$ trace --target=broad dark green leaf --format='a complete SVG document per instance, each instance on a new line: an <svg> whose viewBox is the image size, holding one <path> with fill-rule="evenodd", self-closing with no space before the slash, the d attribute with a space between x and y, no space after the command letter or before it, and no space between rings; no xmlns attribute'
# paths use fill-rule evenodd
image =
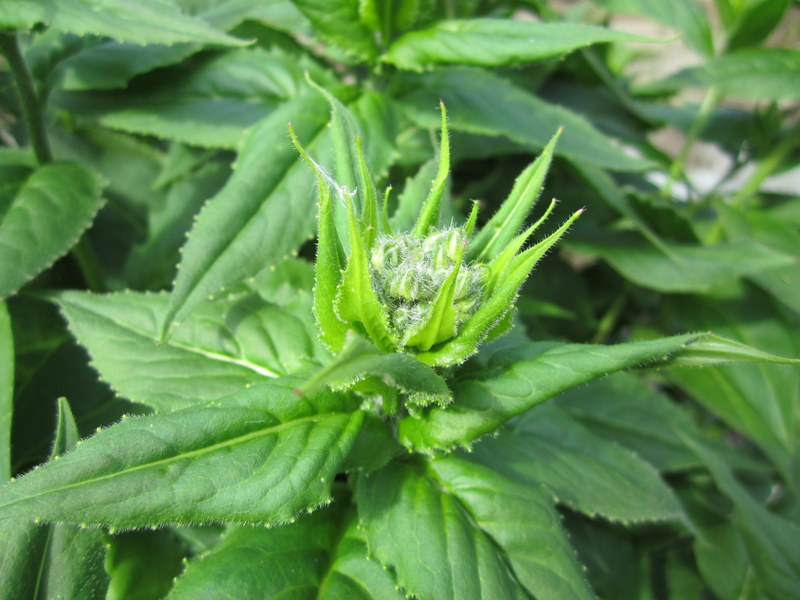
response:
<svg viewBox="0 0 800 600"><path fill-rule="evenodd" d="M381 60L408 70L425 70L440 64L461 64L487 66L515 65L560 56L582 47L601 42L652 41L640 36L589 25L570 23L541 23L529 21L502 19L480 19L462 20L448 19L440 22L426 29L407 33L391 44Z"/></svg>
<svg viewBox="0 0 800 600"><path fill-rule="evenodd" d="M747 590L752 584L752 568L742 536L734 524L726 522L718 524L698 527L700 533L693 543L693 549L699 571L707 584L721 600L737 600L746 596Z"/></svg>
<svg viewBox="0 0 800 600"><path fill-rule="evenodd" d="M627 524L636 522L680 519L683 514L680 504L670 489L663 481L654 467L618 444L596 436L558 407L548 405L538 407L516 420L495 438L487 439L476 445L469 458L529 486L544 485L558 502L593 517L598 516Z"/></svg>
<svg viewBox="0 0 800 600"><path fill-rule="evenodd" d="M61 92L52 97L55 103L73 112L97 120L106 127L168 139L203 147L237 149L247 130L282 104L309 90L304 78L304 71L310 71L318 80L325 81L330 77L309 59L296 57L278 49L247 48L216 54L202 55L177 66L164 69L138 79L125 90L103 92Z"/></svg>
<svg viewBox="0 0 800 600"><path fill-rule="evenodd" d="M509 419L548 399L562 391L616 371L622 370L665 359L684 348L700 336L684 335L652 341L623 344L611 346L541 343L532 343L524 347L524 354L514 363L512 356L506 366L455 383L453 387L455 402L445 409L431 408L420 418L407 417L399 423L400 440L408 447L424 451L440 448L451 448L458 444L467 445L479 437L494 430Z"/></svg>
<svg viewBox="0 0 800 600"><path fill-rule="evenodd" d="M672 0L666 3L659 0L592 0L616 13L629 13L638 14L674 29L684 34L684 39L689 46L705 55L713 55L714 49L710 24L702 8L693 0Z"/></svg>
<svg viewBox="0 0 800 600"><path fill-rule="evenodd" d="M324 99L314 92L288 102L252 129L244 140L233 174L225 187L203 208L184 248L182 262L164 321L163 334L167 333L173 321L182 321L197 306L220 291L270 265L282 261L313 234L315 208L314 179L286 137L286 125L290 121L306 146L313 147L317 136L322 135L328 116Z"/></svg>
<svg viewBox="0 0 800 600"><path fill-rule="evenodd" d="M0 287L0 300L7 297L69 250L78 240L83 231L88 228L102 204L101 183L97 176L81 165L69 163L56 163L40 167L26 180L0 223Z"/></svg>
<svg viewBox="0 0 800 600"><path fill-rule="evenodd" d="M439 480L444 489L462 503L476 523L505 553L516 577L537 600L590 599L596 598L587 583L549 493L540 486L521 484L505 477L492 470L465 459L452 456L432 461L429 469Z"/></svg>
<svg viewBox="0 0 800 600"><path fill-rule="evenodd" d="M300 518L295 522L270 529L235 526L229 528L219 545L201 558L191 563L168 596L169 600L209 598L221 595L239 600L276 600L280 598L332 600L399 600L403 597L396 589L390 574L373 561L367 560L367 547L355 526L348 498L337 498L332 506Z"/></svg>
<svg viewBox="0 0 800 600"><path fill-rule="evenodd" d="M5 482L11 475L11 431L14 395L14 373L15 367L14 344L10 316L5 302L0 302L0 480Z"/></svg>
<svg viewBox="0 0 800 600"><path fill-rule="evenodd" d="M671 81L687 86L717 87L725 94L742 98L781 100L792 100L800 96L800 50L785 48L759 48L743 50L710 59L701 66L688 69L671 78Z"/></svg>
<svg viewBox="0 0 800 600"><path fill-rule="evenodd" d="M296 380L282 380L245 390L202 407L145 417L129 417L81 442L76 449L0 488L0 509L4 518L21 518L105 525L121 529L167 524L230 521L254 523L282 523L294 518L299 511L319 506L330 501L330 486L364 420L364 413L356 410L357 400L348 395L323 393L299 401L294 391Z"/></svg>
<svg viewBox="0 0 800 600"><path fill-rule="evenodd" d="M242 45L246 43L211 27L204 20L181 14L173 3L165 0L39 0L32 2L25 0L4 0L0 6L0 26L7 28L30 28L39 23L43 23L57 30L71 33L107 36L122 41L130 41L140 44L168 44L180 42L194 42L221 45Z"/></svg>
<svg viewBox="0 0 800 600"><path fill-rule="evenodd" d="M63 524L43 525L28 520L11 519L0 523L4 541L0 556L0 573L3 583L0 589L0 598L12 600L19 598L64 598L86 600L100 600L105 598L108 585L108 576L103 566L106 549L106 534L98 529L86 529ZM75 446L78 440L77 426L65 398L59 400L58 422L51 457L56 458Z"/></svg>
<svg viewBox="0 0 800 600"><path fill-rule="evenodd" d="M699 402L732 427L746 435L758 444L790 482L800 486L798 430L800 419L800 390L797 385L800 367L788 365L757 364L723 365L697 369L670 369L670 379L686 390ZM707 327L755 347L768 348L774 353L796 357L800 356L800 346L795 325L780 316L764 294L744 291L737 296L675 299L672 306L686 328Z"/></svg>
<svg viewBox="0 0 800 600"><path fill-rule="evenodd" d="M484 135L505 137L531 150L540 151L562 125L564 130L554 154L578 161L613 170L642 170L650 166L647 161L630 156L612 140L599 131L583 117L565 108L545 101L525 90L490 72L476 69L452 67L406 78L403 86L398 92L398 100L409 112L410 117L425 127L438 127L439 116L433 108L441 99L448 108L450 129Z"/></svg>
<svg viewBox="0 0 800 600"><path fill-rule="evenodd" d="M183 571L186 548L172 530L166 528L160 530L119 533L109 537L109 547L105 563L110 577L106 600L151 600L155 598L164 598L171 588L175 579Z"/></svg>
<svg viewBox="0 0 800 600"><path fill-rule="evenodd" d="M758 45L768 37L782 21L784 15L791 4L791 0L749 0L748 2L738 3L734 22L728 25L728 42L727 47L729 51Z"/></svg>
<svg viewBox="0 0 800 600"><path fill-rule="evenodd" d="M377 48L373 32L361 21L359 13L360 0L293 0L293 4L307 17L312 24L316 33L324 40L332 42L347 53L360 61L373 60L377 55Z"/></svg>
<svg viewBox="0 0 800 600"><path fill-rule="evenodd" d="M599 256L628 279L641 286L665 292L703 292L735 280L744 275L792 265L796 258L753 241L740 241L724 242L711 246L683 244L667 244L668 254L648 242L637 234L618 234L602 238L581 238L577 235L571 236L564 242L581 254Z"/></svg>
<svg viewBox="0 0 800 600"><path fill-rule="evenodd" d="M795 523L767 510L761 503L757 502L735 478L729 467L709 449L700 443L685 438L687 443L694 450L707 466L720 490L734 503L734 523L742 536L756 575L756 584L763 596L773 600L789 598L796 594L798 581L800 581L800 527Z"/></svg>
<svg viewBox="0 0 800 600"><path fill-rule="evenodd" d="M527 597L489 536L477 526L459 500L440 486L439 482L427 472L422 462L394 462L375 473L358 478L357 495L359 519L365 533L370 553L396 572L398 582L406 592L420 597L441 600L476 600L484 598L522 599Z"/></svg>
<svg viewBox="0 0 800 600"><path fill-rule="evenodd" d="M571 388L554 399L555 403L588 428L593 434L621 445L631 450L661 471L681 471L701 466L696 456L676 434L675 430L680 429L693 436L701 434L689 414L649 384L633 374L618 373L594 381L587 385ZM732 464L742 468L761 469L760 463L738 456L721 443L714 444L715 450ZM712 443L710 437L706 443Z"/></svg>
<svg viewBox="0 0 800 600"><path fill-rule="evenodd" d="M159 327L169 302L167 294L144 294L131 292L109 295L96 295L80 292L64 292L57 299L76 337L88 350L102 377L122 395L136 402L141 402L162 411L195 406L275 377L295 371L313 363L319 349L310 319L310 307L307 301L294 310L267 303L252 293L234 294L203 306L176 328L167 342L158 344ZM114 353L106 350L113 343Z"/></svg>

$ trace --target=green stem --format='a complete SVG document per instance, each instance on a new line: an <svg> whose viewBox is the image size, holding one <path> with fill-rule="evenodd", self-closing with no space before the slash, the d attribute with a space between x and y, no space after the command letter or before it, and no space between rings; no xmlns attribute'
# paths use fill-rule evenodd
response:
<svg viewBox="0 0 800 600"><path fill-rule="evenodd" d="M662 195L666 197L670 196L674 183L683 176L685 165L692 147L704 130L714 111L722 98L722 94L719 88L715 87L711 87L706 94L696 115L691 125L679 154L673 162L670 169L669 178L662 191Z"/></svg>
<svg viewBox="0 0 800 600"><path fill-rule="evenodd" d="M15 82L19 104L28 137L39 165L43 166L54 161L45 127L40 99L37 95L33 79L21 51L18 38L15 33L3 32L0 36L0 54L5 57ZM105 291L106 287L96 256L85 234L71 250L80 267L87 285L94 291Z"/></svg>
<svg viewBox="0 0 800 600"><path fill-rule="evenodd" d="M740 204L752 197L755 196L763 182L778 169L786 157L796 146L800 145L800 140L797 139L800 125L795 125L761 162L759 162L755 170L749 178L741 187L733 197L733 204Z"/></svg>
<svg viewBox="0 0 800 600"><path fill-rule="evenodd" d="M13 33L0 33L0 52L5 57L16 84L16 88L24 123L32 146L39 164L43 165L52 161L52 154L46 133L42 116L40 103L35 91L33 80L21 52L17 36Z"/></svg>

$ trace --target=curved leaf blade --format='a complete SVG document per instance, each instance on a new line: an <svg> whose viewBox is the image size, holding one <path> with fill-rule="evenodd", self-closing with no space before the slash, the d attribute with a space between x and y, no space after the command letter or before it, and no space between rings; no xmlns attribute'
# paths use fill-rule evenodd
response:
<svg viewBox="0 0 800 600"><path fill-rule="evenodd" d="M266 303L253 294L243 294L211 303L200 308L163 345L158 342L159 326L169 302L167 294L146 294L131 292L107 295L96 295L79 292L65 292L56 297L74 335L89 350L93 364L118 393L136 402L147 404L163 412L198 405L312 364L316 355L313 326L302 319L300 313L307 313L310 307L301 303L296 311ZM106 350L113 343L114 353Z"/></svg>
<svg viewBox="0 0 800 600"><path fill-rule="evenodd" d="M162 338L166 337L171 323L182 320L197 306L222 290L270 265L282 261L313 234L315 211L313 190L314 180L292 145L286 139L286 124L291 121L300 139L313 140L322 132L326 123L325 101L316 94L308 94L288 102L250 130L243 143L234 174L225 186L202 210L183 250L182 262L162 327ZM265 164L265 156L271 157Z"/></svg>
<svg viewBox="0 0 800 600"><path fill-rule="evenodd" d="M0 224L0 294L0 300L9 296L71 248L89 226L103 203L101 196L101 182L97 176L81 165L69 163L54 163L38 168L22 185Z"/></svg>
<svg viewBox="0 0 800 600"><path fill-rule="evenodd" d="M415 70L429 69L439 64L462 64L488 66L515 65L560 56L582 47L601 42L622 41L654 41L644 37L595 26L571 23L544 23L489 18L481 19L442 21L426 29L405 34L391 45L382 59L402 69Z"/></svg>
<svg viewBox="0 0 800 600"><path fill-rule="evenodd" d="M358 478L357 499L360 523L365 532L369 549L381 562L394 568L398 582L407 592L422 598L435 598L439 600L478 600L482 598L520 599L527 597L487 535L474 525L467 512L455 497L441 489L436 481L427 474L421 463L396 461L371 475Z"/></svg>
<svg viewBox="0 0 800 600"><path fill-rule="evenodd" d="M331 484L361 426L365 414L355 410L355 399L345 394L321 394L299 401L293 390L296 381L280 381L255 387L198 408L144 417L129 417L81 442L73 451L0 488L0 506L4 518L20 517L48 521L107 525L116 528L133 528L167 524L230 521L253 523L277 523L292 520L300 510L314 508L329 501Z"/></svg>

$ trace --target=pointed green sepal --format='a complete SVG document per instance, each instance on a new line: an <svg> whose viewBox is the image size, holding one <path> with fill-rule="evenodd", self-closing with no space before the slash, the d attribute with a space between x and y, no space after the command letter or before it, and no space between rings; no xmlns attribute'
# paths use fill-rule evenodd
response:
<svg viewBox="0 0 800 600"><path fill-rule="evenodd" d="M334 219L331 193L327 175L323 170L307 153L298 140L291 124L288 125L289 131L293 143L301 156L310 166L316 177L319 200L318 205L318 226L317 255L315 265L315 278L313 306L320 337L325 345L333 352L339 351L343 345L348 327L336 314L333 307L341 270L344 264L344 257Z"/></svg>
<svg viewBox="0 0 800 600"><path fill-rule="evenodd" d="M361 137L359 135L356 139L358 167L358 184L362 199L361 223L364 234L365 243L367 250L371 249L378 232L378 224L379 212L377 200L377 192L366 162L364 155Z"/></svg>
<svg viewBox="0 0 800 600"><path fill-rule="evenodd" d="M478 262L488 262L500 254L514 237L515 232L519 231L537 199L541 191L545 177L552 161L553 151L562 131L560 128L546 146L538 158L518 176L509 195L502 205L471 242L467 256Z"/></svg>
<svg viewBox="0 0 800 600"><path fill-rule="evenodd" d="M466 321L458 335L434 350L417 354L417 358L423 363L444 366L461 363L476 352L478 345L485 341L488 335L503 324L503 320L513 308L515 298L519 289L541 257L560 239L570 226L582 213L583 208L575 213L555 232L534 246L517 255L511 262L502 280L471 318Z"/></svg>
<svg viewBox="0 0 800 600"><path fill-rule="evenodd" d="M441 202L448 179L450 167L450 153L449 138L446 115L446 109L444 103L440 102L442 120L438 170L427 198L423 206L413 231L413 235L421 237L426 235L430 230L438 225Z"/></svg>
<svg viewBox="0 0 800 600"><path fill-rule="evenodd" d="M456 286L465 250L465 244L460 247L456 256L455 264L438 293L428 317L415 332L403 344L426 351L436 344L449 339L456 335L458 324L458 313L454 304L456 293Z"/></svg>
<svg viewBox="0 0 800 600"><path fill-rule="evenodd" d="M341 320L361 327L377 348L384 352L394 350L395 345L389 332L388 324L389 322L385 307L380 303L372 284L366 243L357 221L352 199L349 195L345 195L348 220L348 230L351 252L341 278L334 303L334 309Z"/></svg>

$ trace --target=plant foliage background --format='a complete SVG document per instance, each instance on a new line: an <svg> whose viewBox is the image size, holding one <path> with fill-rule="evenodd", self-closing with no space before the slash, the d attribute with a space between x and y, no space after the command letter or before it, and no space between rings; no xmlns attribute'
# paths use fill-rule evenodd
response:
<svg viewBox="0 0 800 600"><path fill-rule="evenodd" d="M795 193L774 187L774 178L800 163L798 3L790 0L653 1L371 0L3 0L0 4L0 300L0 474L11 481L0 488L0 595L4 598L265 598L578 599L793 598L800 588L799 310L800 203ZM289 139L287 124L325 173L352 192L358 190L357 136L379 193L391 185L388 215L395 230L413 227L443 157L439 101L448 108L451 176L442 191L441 224L461 225L480 198L479 227L498 209L520 175L562 126L541 199L559 198L560 221L584 206L586 211L520 290L512 328L461 365L429 368L407 354L380 351L356 333L334 354L322 343L312 309L317 204L324 189ZM669 45L692 49L697 65L642 81L634 69ZM711 187L686 176L690 153L709 144L727 159L727 169ZM608 25L635 14L672 32L655 38L624 33ZM655 144L664 130L678 131L683 144L671 154ZM334 220L348 253L346 212L339 202ZM528 209L542 187L545 166L524 196ZM512 218L501 229L510 240L523 226Z"/></svg>

